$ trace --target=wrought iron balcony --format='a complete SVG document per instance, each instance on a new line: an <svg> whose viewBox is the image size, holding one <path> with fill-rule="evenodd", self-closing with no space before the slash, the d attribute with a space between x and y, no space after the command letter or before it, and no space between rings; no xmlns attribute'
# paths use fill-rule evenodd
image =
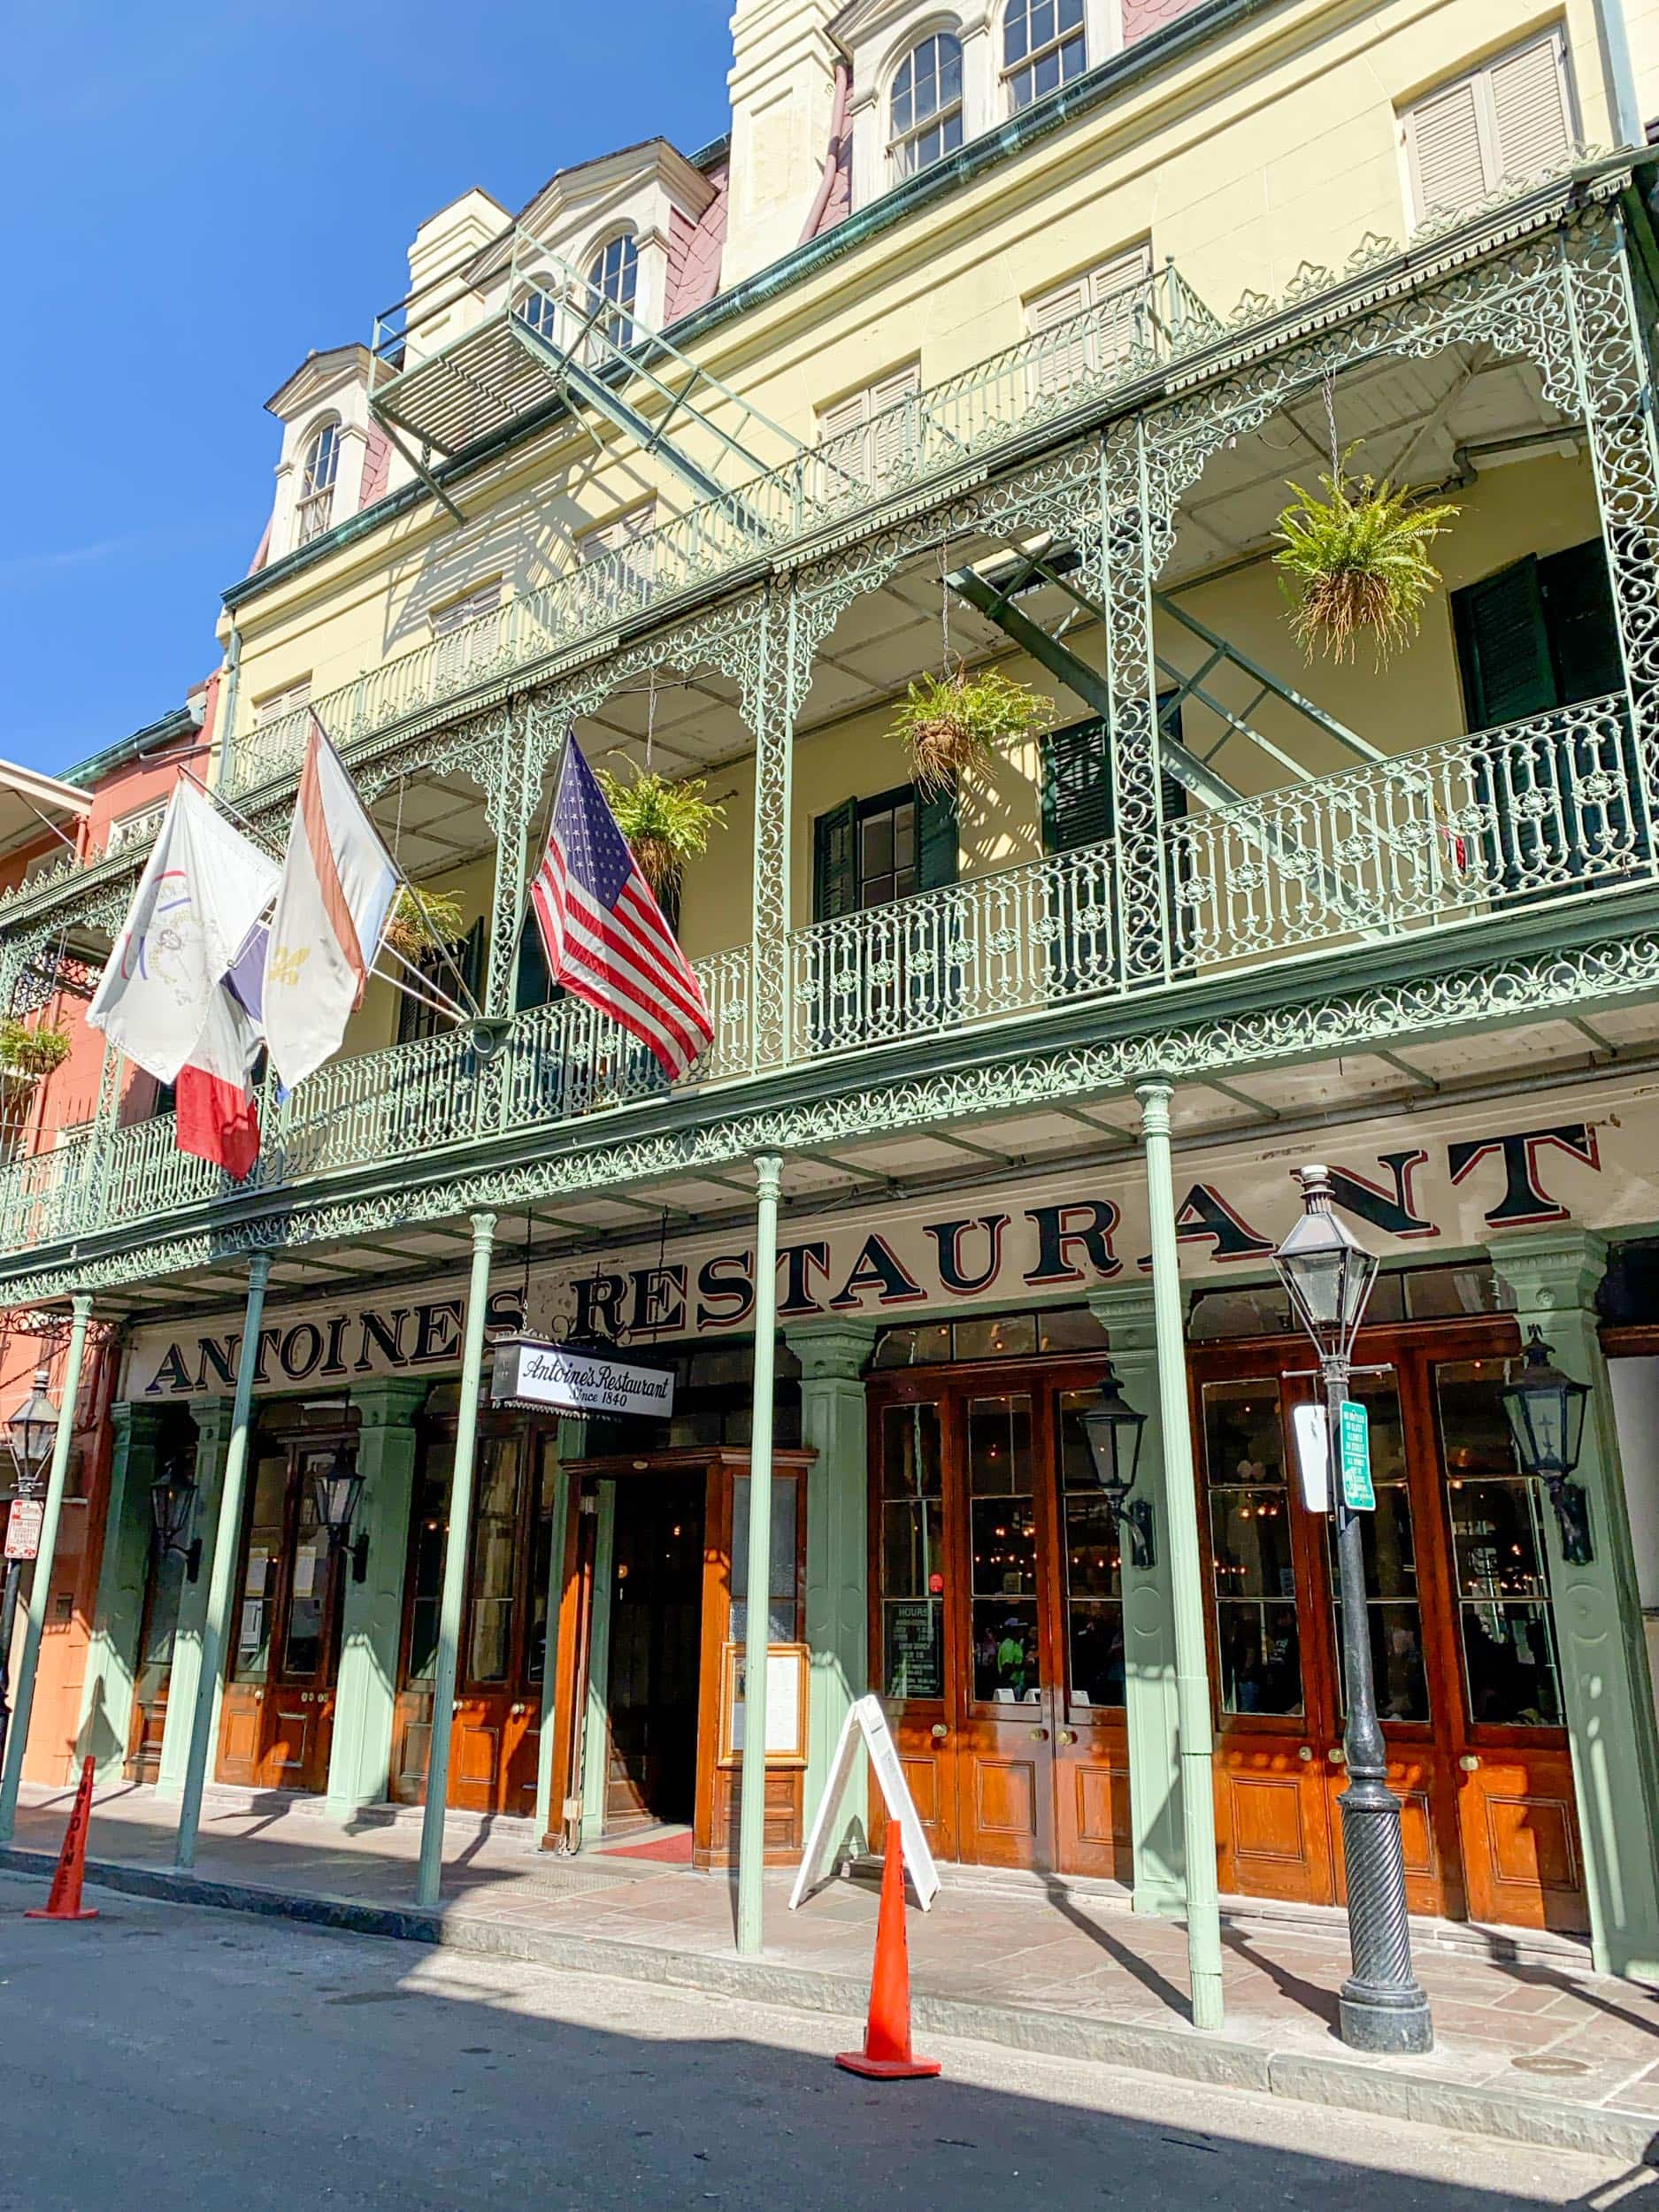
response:
<svg viewBox="0 0 1659 2212"><path fill-rule="evenodd" d="M1136 853L1110 840L797 931L789 938L790 1063L807 1064L1156 990L1190 992L1225 977L1426 932L1451 932L1485 918L1658 880L1651 786L1619 695L1187 817ZM265 1112L265 1148L249 1188L293 1190L325 1178L436 1158L661 1097L667 1087L654 1059L611 1021L565 999L505 1024L497 1050L481 1059L465 1032L331 1064ZM178 1151L169 1116L85 1136L0 1171L0 1251L15 1253L152 1222L234 1194L219 1171ZM713 1049L687 1092L724 1112L733 1088L760 1073L750 1017L751 948L742 946L697 964L716 1025ZM1125 871L1148 864L1164 892L1156 929L1125 940L1119 900Z"/></svg>

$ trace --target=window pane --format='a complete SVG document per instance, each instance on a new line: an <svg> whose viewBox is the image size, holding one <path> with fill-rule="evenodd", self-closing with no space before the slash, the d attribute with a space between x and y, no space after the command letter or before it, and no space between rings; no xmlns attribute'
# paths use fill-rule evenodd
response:
<svg viewBox="0 0 1659 2212"><path fill-rule="evenodd" d="M1012 1494L1028 1495L1032 1488L1030 1398L1021 1395L977 1399L970 1403L968 1425L970 1485L972 1495Z"/></svg>
<svg viewBox="0 0 1659 2212"><path fill-rule="evenodd" d="M772 1642L795 1642L798 1635L797 1527L800 1486L794 1479L774 1479L772 1502L770 1637ZM730 1629L732 1640L744 1642L748 1632L748 1571L747 1538L750 1480L746 1475L734 1479Z"/></svg>
<svg viewBox="0 0 1659 2212"><path fill-rule="evenodd" d="M411 1647L406 1678L410 1684L430 1683L435 1677L443 1555L446 1538L448 1495L452 1465L452 1441L436 1440L428 1449L416 1502L417 1521L413 1567L414 1592L411 1609Z"/></svg>
<svg viewBox="0 0 1659 2212"><path fill-rule="evenodd" d="M1094 1393L1068 1393L1060 1401L1060 1475L1064 1501L1070 1699L1073 1706L1121 1707L1125 1701L1125 1652L1121 1597L1121 1555L1112 1517L1100 1492L1082 1425L1082 1416L1095 1397Z"/></svg>
<svg viewBox="0 0 1659 2212"><path fill-rule="evenodd" d="M1036 1601L1037 1568L1030 1427L1030 1400L1023 1395L972 1401L968 1416L975 1699L1000 1703L1036 1701L1041 1683Z"/></svg>
<svg viewBox="0 0 1659 2212"><path fill-rule="evenodd" d="M1203 1390L1205 1466L1209 1494L1223 1710L1235 1713L1297 1714L1302 1710L1291 1522L1276 1378L1206 1385Z"/></svg>
<svg viewBox="0 0 1659 2212"><path fill-rule="evenodd" d="M1392 1376L1356 1376L1349 1386L1352 1397L1367 1406L1376 1510L1358 1516L1364 1555L1367 1609L1379 1711L1384 1719L1425 1721L1429 1718L1409 1494L1407 1484L1403 1432L1397 1389ZM1340 1587L1333 1520L1326 1517L1327 1556L1340 1690L1346 1712Z"/></svg>
<svg viewBox="0 0 1659 2212"><path fill-rule="evenodd" d="M1024 1314L979 1320L957 1322L954 1330L956 1356L959 1360L1033 1355L1038 1348L1035 1316Z"/></svg>
<svg viewBox="0 0 1659 2212"><path fill-rule="evenodd" d="M882 1694L891 1699L938 1699L943 1695L943 1532L939 1410L934 1405L887 1408L883 1414L880 1525L879 1529L883 1633Z"/></svg>
<svg viewBox="0 0 1659 2212"><path fill-rule="evenodd" d="M519 1491L520 1454L517 1437L483 1439L480 1448L479 1479L474 1509L470 1632L465 1679L478 1684L506 1681L510 1671L515 1593L515 1562Z"/></svg>
<svg viewBox="0 0 1659 2212"><path fill-rule="evenodd" d="M288 1467L286 1455L261 1456L257 1463L253 1483L249 1535L233 1671L235 1680L263 1679L268 1669L271 1617L283 1541Z"/></svg>
<svg viewBox="0 0 1659 2212"><path fill-rule="evenodd" d="M333 1452L305 1454L300 1463L300 1485L283 1668L288 1677L315 1676L322 1667L326 1637L326 1601L333 1585L327 1535L319 1518L311 1474L326 1471L333 1462Z"/></svg>

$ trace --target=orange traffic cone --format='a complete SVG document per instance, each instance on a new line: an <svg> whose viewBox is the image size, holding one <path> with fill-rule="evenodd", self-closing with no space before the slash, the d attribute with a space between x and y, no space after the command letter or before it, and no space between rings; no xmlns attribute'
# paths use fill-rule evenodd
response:
<svg viewBox="0 0 1659 2212"><path fill-rule="evenodd" d="M96 1909L83 1909L81 1903L94 1782L95 1759L89 1755L84 1761L82 1772L46 1907L27 1910L26 1917L58 1921L88 1921L99 1916Z"/></svg>
<svg viewBox="0 0 1659 2212"><path fill-rule="evenodd" d="M899 1821L891 1818L888 1828L864 2050L836 2055L835 2064L851 2072L872 2078L890 2079L939 2077L941 2062L915 2056L911 2049L910 1989L902 1834Z"/></svg>

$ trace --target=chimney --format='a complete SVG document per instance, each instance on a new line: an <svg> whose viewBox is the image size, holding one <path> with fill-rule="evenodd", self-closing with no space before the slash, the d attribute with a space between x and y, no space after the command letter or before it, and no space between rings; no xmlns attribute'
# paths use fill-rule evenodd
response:
<svg viewBox="0 0 1659 2212"><path fill-rule="evenodd" d="M728 230L722 274L725 288L782 257L798 243L818 188L833 127L836 62L841 56L828 27L841 10L843 0L738 0L732 21L734 60L729 81L732 105L732 146Z"/></svg>
<svg viewBox="0 0 1659 2212"><path fill-rule="evenodd" d="M423 222L408 252L411 291L409 322L412 354L429 354L481 318L481 306L475 297L462 297L461 273L467 263L511 221L510 212L488 194L475 187Z"/></svg>

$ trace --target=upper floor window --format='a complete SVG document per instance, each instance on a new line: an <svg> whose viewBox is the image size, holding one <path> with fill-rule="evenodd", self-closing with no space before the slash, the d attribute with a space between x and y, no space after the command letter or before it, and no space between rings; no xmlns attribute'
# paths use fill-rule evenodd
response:
<svg viewBox="0 0 1659 2212"><path fill-rule="evenodd" d="M1573 135L1564 50L1559 32L1553 30L1498 57L1416 104L1402 118L1415 216L1420 220L1432 214L1471 209L1509 182L1520 185L1562 165L1571 155Z"/></svg>
<svg viewBox="0 0 1659 2212"><path fill-rule="evenodd" d="M588 282L602 302L610 303L602 311L597 327L612 346L626 348L633 343L634 333L634 313L638 290L639 258L637 242L626 233L612 239L595 254L588 272Z"/></svg>
<svg viewBox="0 0 1659 2212"><path fill-rule="evenodd" d="M903 403L920 391L920 363L912 362L818 411L818 450L827 463L826 490L830 495L849 479L864 486L874 485L902 462L909 448L912 410Z"/></svg>
<svg viewBox="0 0 1659 2212"><path fill-rule="evenodd" d="M106 857L155 838L165 816L168 802L164 799L117 818L111 824L105 847Z"/></svg>
<svg viewBox="0 0 1659 2212"><path fill-rule="evenodd" d="M254 702L254 726L257 728L265 727L307 707L311 695L311 677L307 674L280 690L265 695Z"/></svg>
<svg viewBox="0 0 1659 2212"><path fill-rule="evenodd" d="M499 644L503 580L498 576L428 613L436 649L436 675L443 688L451 688L492 663Z"/></svg>
<svg viewBox="0 0 1659 2212"><path fill-rule="evenodd" d="M533 287L517 302L517 318L551 345L557 342L559 303L552 292L540 287Z"/></svg>
<svg viewBox="0 0 1659 2212"><path fill-rule="evenodd" d="M296 514L296 545L305 545L324 533L330 526L339 455L339 424L331 419L319 426L311 435L305 450Z"/></svg>
<svg viewBox="0 0 1659 2212"><path fill-rule="evenodd" d="M1025 304L1032 339L1030 375L1033 398L1059 394L1110 367L1149 334L1150 247L1144 243L1032 298Z"/></svg>
<svg viewBox="0 0 1659 2212"><path fill-rule="evenodd" d="M575 541L579 564L586 568L616 556L615 564L607 573L622 590L635 589L648 593L654 579L656 557L656 503L652 499L631 509L609 522L582 533Z"/></svg>
<svg viewBox="0 0 1659 2212"><path fill-rule="evenodd" d="M1085 0L1010 0L1003 20L1003 68L1011 111L1017 111L1083 73L1087 65Z"/></svg>
<svg viewBox="0 0 1659 2212"><path fill-rule="evenodd" d="M940 31L920 42L902 60L894 81L890 107L890 155L895 173L901 178L918 173L963 144L963 51L960 41L952 34Z"/></svg>

